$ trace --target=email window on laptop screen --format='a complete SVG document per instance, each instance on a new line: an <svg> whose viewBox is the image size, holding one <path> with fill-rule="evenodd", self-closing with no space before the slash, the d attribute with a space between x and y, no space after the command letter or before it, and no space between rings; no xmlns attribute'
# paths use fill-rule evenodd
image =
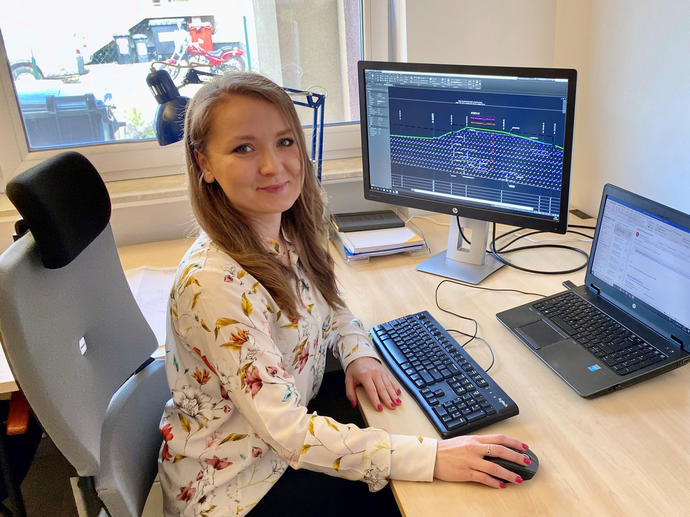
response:
<svg viewBox="0 0 690 517"><path fill-rule="evenodd" d="M635 310L637 301L644 302L664 316L681 325L686 331L690 331L690 228L682 227L658 216L627 204L609 195L605 202L599 235L592 263L592 272L596 277L617 289L630 299L630 307Z"/></svg>

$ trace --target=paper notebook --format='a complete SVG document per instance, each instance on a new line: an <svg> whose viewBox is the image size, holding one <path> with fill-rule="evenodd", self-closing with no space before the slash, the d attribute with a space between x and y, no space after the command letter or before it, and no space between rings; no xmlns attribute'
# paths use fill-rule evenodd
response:
<svg viewBox="0 0 690 517"><path fill-rule="evenodd" d="M412 230L407 227L400 227L398 228L392 228L352 232L339 232L339 237L345 248L351 253L367 253L371 252L414 247L420 246L424 244L424 240Z"/></svg>

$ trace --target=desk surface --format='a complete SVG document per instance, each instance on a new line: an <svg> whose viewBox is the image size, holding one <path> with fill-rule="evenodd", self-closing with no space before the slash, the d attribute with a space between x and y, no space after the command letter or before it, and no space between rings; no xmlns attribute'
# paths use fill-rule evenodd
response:
<svg viewBox="0 0 690 517"><path fill-rule="evenodd" d="M18 387L16 383L3 350L0 349L0 394L4 394L13 392L18 390Z"/></svg>
<svg viewBox="0 0 690 517"><path fill-rule="evenodd" d="M592 400L582 399L499 323L494 314L534 298L516 293L497 293L446 284L439 289L439 302L444 307L479 320L479 334L490 342L497 360L489 373L518 404L521 414L486 428L480 432L509 434L528 443L540 459L540 470L533 480L500 491L469 483L454 484L437 481L432 483L392 482L394 493L405 517L436 515L548 515L609 516L690 515L690 493L686 483L690 462L687 446L690 426L690 367L685 367L625 389ZM399 255L376 258L365 264L345 264L336 256L336 270L348 305L367 327L412 312L428 309L446 328L469 329L462 321L435 308L434 291L441 278L414 270L424 256ZM437 435L410 396L404 396L402 406L394 410L374 411L360 390L359 401L369 424L397 433ZM558 292L564 279L582 284L584 272L561 276L533 275L504 267L480 285L487 287L513 288L546 294ZM145 265L166 266L175 264L190 242L181 240L124 247L120 251L124 269ZM524 253L514 259L525 266L568 268L579 263L582 257L559 250ZM445 248L447 228L433 222L448 220L438 216L432 219L416 219L435 253ZM472 344L467 349L481 365L489 365L490 356L482 343ZM578 242L579 247L589 247L588 243Z"/></svg>

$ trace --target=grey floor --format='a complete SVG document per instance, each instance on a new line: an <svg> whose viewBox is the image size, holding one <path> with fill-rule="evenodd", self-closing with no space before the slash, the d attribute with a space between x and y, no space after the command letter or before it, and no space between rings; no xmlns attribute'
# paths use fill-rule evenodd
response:
<svg viewBox="0 0 690 517"><path fill-rule="evenodd" d="M28 517L75 517L77 513L69 478L75 475L74 470L48 438L42 438L31 468L21 486L23 498ZM10 507L6 499L5 504Z"/></svg>

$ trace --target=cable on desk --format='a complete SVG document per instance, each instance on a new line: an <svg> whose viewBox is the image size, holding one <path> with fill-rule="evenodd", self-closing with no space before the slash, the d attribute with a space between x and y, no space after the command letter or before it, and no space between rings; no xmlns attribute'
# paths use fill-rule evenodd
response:
<svg viewBox="0 0 690 517"><path fill-rule="evenodd" d="M504 264L519 270L532 273L553 275L560 274L566 274L578 271L586 267L589 260L589 255L584 251L578 248L561 244L539 244L526 246L522 246L505 251L505 245L497 251L496 246L497 237L496 236L496 223L493 223L493 235L490 246L490 251L495 258ZM510 253L527 249L536 249L539 248L551 248L564 249L574 251L585 256L586 259L584 263L577 267L565 270L552 271L536 270L519 266L507 260L499 253ZM500 238L507 234L503 234Z"/></svg>
<svg viewBox="0 0 690 517"><path fill-rule="evenodd" d="M499 292L512 292L520 294L535 296L540 297L544 297L549 296L544 294L531 292L522 291L517 289L505 288L491 288L477 285L456 280L444 279L437 285L436 290L436 300L438 300L438 292L440 286L446 283L454 284L475 289ZM458 316L456 314L449 311L445 311L451 314ZM445 309L438 308L443 311ZM437 302L436 302L438 307L438 301Z"/></svg>
<svg viewBox="0 0 690 517"><path fill-rule="evenodd" d="M487 373L493 366L495 362L495 355L492 348L488 342L483 338L475 334L471 335L459 330L455 329L447 329L447 332L454 332L460 334L464 336L470 337L471 338L461 345L463 348L473 340L477 339L483 342L487 347L490 353L491 357L491 361L488 367L483 370Z"/></svg>
<svg viewBox="0 0 690 517"><path fill-rule="evenodd" d="M591 240L593 236L574 230L570 230L570 228L591 229L596 229L592 226L574 225L568 225L567 233L572 233L580 235ZM515 241L540 233L551 233L541 230L535 230L522 235L518 235L514 240L504 245L497 251L500 252ZM527 229L523 227L517 227L494 238L498 241L512 234ZM455 219L460 234L462 238L467 244L471 246L471 243L464 234L463 230L460 224L460 216L456 215ZM492 253L490 248L486 253ZM496 223L493 223L495 232ZM529 249L527 246L520 249Z"/></svg>
<svg viewBox="0 0 690 517"><path fill-rule="evenodd" d="M463 283L452 280L441 280L436 287L434 294L434 299L437 309L448 314L451 314L456 317L474 323L474 332L471 334L455 329L448 329L447 332L456 332L470 338L459 346L464 348L475 339L477 339L483 342L489 350L491 357L491 363L488 368L483 369L487 373L494 364L496 357L492 348L488 341L482 337L476 335L479 330L479 323L474 319L443 308L438 302L438 291L441 286L446 283L464 285ZM514 291L522 293L522 291L517 291L514 289L493 289L486 287L478 287L479 289L483 289L487 291ZM533 294L536 296L543 296L535 293L523 293L526 294ZM477 285L467 284L468 287L476 287Z"/></svg>
<svg viewBox="0 0 690 517"><path fill-rule="evenodd" d="M526 239L531 242L536 246L544 243L545 242L558 242L558 240L550 240L534 241L528 238L534 235L542 233L549 233L539 230L535 230L524 234L519 234L511 241L503 245L497 250L499 253L514 243L521 239ZM525 229L523 228L518 228L518 229L510 231L496 237L496 242L510 234ZM567 230L567 233L573 233L587 238L591 240L592 236L576 230ZM532 247L532 245L520 247L520 249L528 249ZM490 253L491 249L486 251ZM577 240L583 240L582 238Z"/></svg>
<svg viewBox="0 0 690 517"><path fill-rule="evenodd" d="M497 249L496 242L512 234L524 229L525 228L517 228L508 231L496 237L496 224L494 221L492 228L492 239L487 253L491 253L498 261L510 267L523 271L538 274L549 274L549 275L573 273L582 269L586 266L589 260L589 255L584 251L575 247L562 244L535 244L522 246L508 250L506 248L521 239L540 233L548 233L541 230L535 230L519 236ZM501 253L510 253L518 251L539 248L554 248L570 250L584 255L586 258L585 262L579 266L568 270L548 271L531 269L516 265L501 255ZM460 223L460 216L456 215L456 222L461 237L467 244L471 246L471 242L465 236ZM574 230L567 229L567 233L574 233L591 239L593 236ZM593 229L595 227L579 225L570 225L569 228L576 228Z"/></svg>
<svg viewBox="0 0 690 517"><path fill-rule="evenodd" d="M470 338L460 345L464 347L472 341L476 339L482 341L487 347L491 355L491 362L488 368L485 369L486 373L494 365L495 357L493 350L489 343L483 338L477 335L478 331L478 322L473 318L461 315L440 306L438 298L438 293L441 286L445 283L454 284L466 287L483 290L501 292L513 292L532 296L545 297L546 295L538 293L527 292L515 289L503 288L489 288L454 280L444 279L436 286L435 293L435 303L437 308L441 311L465 320L474 323L474 332L471 334L455 329L447 329L448 332L455 332Z"/></svg>
<svg viewBox="0 0 690 517"><path fill-rule="evenodd" d="M535 244L522 246L508 250L506 248L521 239L539 233L547 233L540 230L536 230L519 236L496 250L496 242L512 234L524 229L525 228L517 228L508 231L496 237L496 224L494 221L492 228L492 239L490 243L490 249L485 252L491 253L498 261L510 267L523 271L538 274L566 274L578 271L586 267L589 260L589 255L584 251L575 247L562 244ZM570 250L584 255L586 259L584 263L578 267L566 270L548 271L531 269L516 265L501 255L501 253L510 253L518 251L539 248L554 248ZM456 215L456 222L461 237L467 244L471 246L471 242L465 236L460 223L460 216ZM591 239L592 237L587 234L574 230L568 230L568 232L578 234ZM593 227L578 225L572 225L573 228L578 228L593 229Z"/></svg>

